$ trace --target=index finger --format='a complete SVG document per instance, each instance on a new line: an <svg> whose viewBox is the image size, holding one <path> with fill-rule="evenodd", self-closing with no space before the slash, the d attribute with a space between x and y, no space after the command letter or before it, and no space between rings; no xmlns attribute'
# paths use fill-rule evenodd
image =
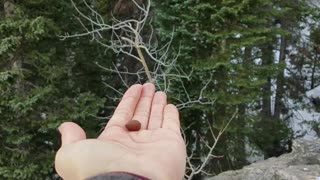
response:
<svg viewBox="0 0 320 180"><path fill-rule="evenodd" d="M112 126L116 126L125 127L125 124L130 120L131 120L137 104L140 98L142 87L142 85L138 84L132 86L127 90L118 106L115 111L112 117L109 121L106 127L107 128Z"/></svg>

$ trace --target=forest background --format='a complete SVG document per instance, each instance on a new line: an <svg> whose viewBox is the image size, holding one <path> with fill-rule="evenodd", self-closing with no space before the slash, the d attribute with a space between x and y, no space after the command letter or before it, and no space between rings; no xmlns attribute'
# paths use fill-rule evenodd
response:
<svg viewBox="0 0 320 180"><path fill-rule="evenodd" d="M318 1L301 0L162 0L152 1L147 26L140 37L149 40L149 45L157 47L167 47L165 52L159 51L160 57L173 58L175 70L170 76L174 79L160 78L161 83L157 82L158 90L166 89L171 103L179 104L184 135L186 140L189 157L187 176L197 179L232 169L238 169L250 163L250 157L257 155L264 158L276 156L290 151L292 140L303 136L311 131L315 137L320 135L320 119L309 114L316 113L320 106L320 102L317 96L306 96L306 93L320 85L320 14ZM0 0L0 170L0 179L59 179L54 169L54 155L60 144L57 128L62 122L73 121L81 125L87 132L89 137L96 137L106 123L119 99L119 95L131 84L147 82L146 74L139 74L142 67L140 62L122 52L117 52L103 45L111 41L113 32L90 33L86 36L70 36L74 34L81 34L92 28L92 22L86 20L79 12L93 19L98 16L91 9L99 13L99 17L111 25L116 17L119 21L140 17L140 12L131 0L75 0L74 2L61 0ZM148 57L147 51L143 51L153 76L158 75L157 63ZM310 113L300 117L299 125L308 126L308 130L292 128L298 112ZM147 1L137 0L141 7L147 7ZM222 128L224 132L217 139ZM103 33L103 38L95 37Z"/></svg>

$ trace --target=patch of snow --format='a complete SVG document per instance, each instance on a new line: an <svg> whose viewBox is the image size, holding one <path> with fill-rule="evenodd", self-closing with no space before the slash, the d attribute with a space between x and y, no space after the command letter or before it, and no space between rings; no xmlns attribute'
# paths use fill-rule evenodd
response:
<svg viewBox="0 0 320 180"><path fill-rule="evenodd" d="M311 129L306 123L308 122L317 121L320 119L320 113L309 111L311 110L302 109L304 110L299 110L295 111L291 120L291 127L295 134L298 134L305 133L302 138L308 140L318 139L316 132Z"/></svg>
<svg viewBox="0 0 320 180"><path fill-rule="evenodd" d="M320 86L319 86L305 93L307 97L302 98L302 102L294 103L295 102L291 99L287 100L287 107L291 110L292 116L290 120L290 125L295 135L303 135L302 138L308 140L318 139L316 132L315 131L311 129L310 125L308 125L308 123L318 121L319 123L320 119L320 113L316 111L313 104L310 100L311 99L319 98L320 96Z"/></svg>
<svg viewBox="0 0 320 180"><path fill-rule="evenodd" d="M257 149L252 146L248 140L247 136L245 139L245 144L246 160L250 163L252 163L264 160L264 158L265 158L263 153Z"/></svg>
<svg viewBox="0 0 320 180"><path fill-rule="evenodd" d="M313 99L316 99L320 97L320 86L317 87L311 90L306 92L306 96Z"/></svg>

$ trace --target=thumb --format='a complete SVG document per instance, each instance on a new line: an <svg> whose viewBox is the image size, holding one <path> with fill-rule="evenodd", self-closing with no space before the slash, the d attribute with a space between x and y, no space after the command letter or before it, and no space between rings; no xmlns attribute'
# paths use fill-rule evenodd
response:
<svg viewBox="0 0 320 180"><path fill-rule="evenodd" d="M83 129L78 125L72 122L66 122L62 124L61 124L59 128L58 128L61 135L62 146L65 145L73 143L81 140L85 140L86 139L86 135Z"/></svg>

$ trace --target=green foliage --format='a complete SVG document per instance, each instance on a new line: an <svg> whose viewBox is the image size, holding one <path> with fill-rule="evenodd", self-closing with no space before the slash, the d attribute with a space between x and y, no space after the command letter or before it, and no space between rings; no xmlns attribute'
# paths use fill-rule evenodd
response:
<svg viewBox="0 0 320 180"><path fill-rule="evenodd" d="M299 0L299 7L290 1L254 0L221 0L217 1L173 0L165 0L152 3L152 16L159 45L167 43L174 28L174 38L171 51L173 55L179 54L178 65L186 73L193 71L191 78L183 82L191 98L198 98L200 92L210 78L211 80L202 95L203 99L215 100L215 105L205 105L197 104L181 112L182 124L186 127L191 126L185 133L189 142L188 151L195 150L194 156L204 156L208 150L195 136L194 131L200 136L207 138L210 145L214 141L209 130L209 124L216 134L238 110L238 112L223 136L214 153L225 157L218 160L213 158L206 169L210 172L218 172L229 169L239 168L246 164L245 139L247 139L268 156L281 154L286 141L290 140L292 134L284 118L275 118L264 112L266 105L260 102L270 98L271 88L270 80L276 80L286 67L285 62L277 63L274 52L280 48L279 37L289 38L287 46L298 44L301 30L309 23L308 18L313 19L309 47L299 49L298 63L306 64L316 62L312 60L319 52L318 42L319 32L316 19L320 11ZM32 0L18 0L14 1L14 16L6 17L1 12L0 25L0 153L0 179L59 179L53 168L54 153L59 148L59 136L56 129L62 122L71 121L79 123L87 132L89 137L96 136L105 120L95 117L108 114L109 110L102 107L106 104L113 104L114 100L105 98L106 93L109 97L117 96L107 91L102 81L119 88L124 87L118 80L95 65L95 62L108 67L116 56L97 44L91 42L89 38L75 38L61 41L58 36L65 33L77 33L85 31L78 21L76 12L70 1ZM106 22L110 21L112 9L117 0L98 0L96 6ZM188 101L180 82L171 82L173 89L168 93L172 102L177 97ZM288 84L292 81L300 85L300 80L287 78L282 82L289 94L293 92ZM90 14L82 1L75 1L83 14ZM283 28L283 22L287 22L287 28ZM195 165L202 162L194 160ZM0 1L1 8L5 1ZM273 136L268 135L273 131ZM84 25L90 27L90 23Z"/></svg>
<svg viewBox="0 0 320 180"><path fill-rule="evenodd" d="M261 150L263 150L265 157L272 157L276 156L277 157L283 154L283 147L287 148L288 152L291 149L288 149L292 147L288 146L288 143L293 136L292 128L291 130L288 125L287 122L280 121L268 120L266 121L261 119L257 119L254 123L252 129L252 133L254 133L254 136L250 139L253 144ZM272 133L272 136L269 134Z"/></svg>
<svg viewBox="0 0 320 180"><path fill-rule="evenodd" d="M73 20L73 8L71 3L62 1L29 1L15 2L15 16L0 19L0 100L0 150L0 179L59 179L53 168L55 150L59 148L60 144L57 129L62 122L69 121L77 122L87 129L89 136L94 136L100 129L100 124L105 121L95 118L105 101L104 94L105 91L101 81L102 76L108 80L108 76L97 67L93 62L100 62L107 58L104 54L102 49L92 44L86 39L75 42L71 41L62 41L57 37L60 33L80 29Z"/></svg>
<svg viewBox="0 0 320 180"><path fill-rule="evenodd" d="M299 23L306 23L308 4L303 1L299 1L300 7L290 1L252 0L235 1L231 0L213 1L187 1L177 0L173 1L162 1L155 4L157 14L154 20L162 42L168 41L173 25L175 41L173 45L174 50L180 48L179 64L187 73L191 68L196 71L190 81L184 82L192 97L196 96L206 81L212 77L212 81L204 93L204 98L215 99L216 104L212 106L206 106L196 105L189 109L182 112L183 124L187 127L191 125L190 131L195 131L200 135L213 141L207 125L208 120L216 133L232 116L236 109L240 111L221 140L221 145L216 148L216 154L224 154L227 158L213 160L209 166L209 172L217 172L217 168L222 169L238 168L246 163L244 149L245 138L255 143L266 155L274 155L285 151L283 142L290 141L291 133L283 119L273 118L270 110L270 120L265 122L261 117L267 105L261 103L262 99L270 98L271 88L270 80L278 78L279 74L284 73L285 63L277 63L278 57L274 57L274 52L280 45L277 37L289 37L293 39L294 33L301 31ZM194 153L200 156L205 155L206 147L202 147L200 141L192 140L195 134L187 131L186 135L190 141L189 151L195 147L197 147ZM280 26L284 19L289 23L290 31ZM267 137L261 135L271 131L275 132L275 136ZM173 95L178 94L182 89L177 85ZM260 121L265 124L271 121L268 125L255 128ZM200 116L203 120L195 119ZM194 159L195 164L200 162ZM267 86L269 91L264 90Z"/></svg>

